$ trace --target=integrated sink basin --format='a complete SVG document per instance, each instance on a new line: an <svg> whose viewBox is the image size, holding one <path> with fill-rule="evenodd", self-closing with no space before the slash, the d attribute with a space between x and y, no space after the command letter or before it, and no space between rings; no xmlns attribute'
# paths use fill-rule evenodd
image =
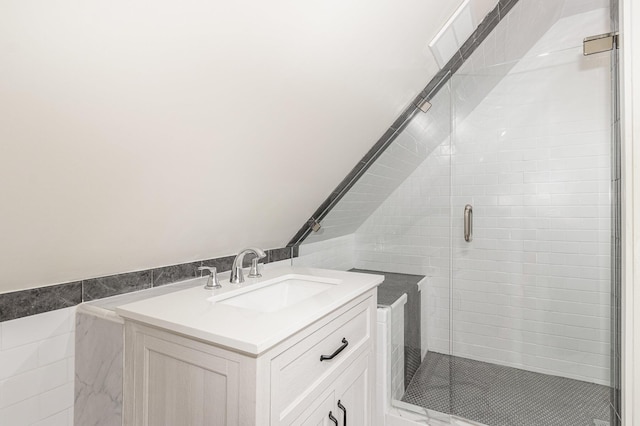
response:
<svg viewBox="0 0 640 426"><path fill-rule="evenodd" d="M236 291L230 294L215 296L209 299L212 302L265 313L274 312L294 305L302 301L334 288L341 280L311 276L293 275L286 275L278 279L246 286L241 293Z"/></svg>

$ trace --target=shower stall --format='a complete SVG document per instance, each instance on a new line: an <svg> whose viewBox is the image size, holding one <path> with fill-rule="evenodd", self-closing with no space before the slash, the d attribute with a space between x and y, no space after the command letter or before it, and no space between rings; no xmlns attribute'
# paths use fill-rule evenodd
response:
<svg viewBox="0 0 640 426"><path fill-rule="evenodd" d="M321 220L322 229L309 235L300 246L296 264L386 274L386 279L379 291L379 304L390 311L389 371L381 372L391 415L433 424L471 424L510 426L573 425L598 426L619 424L619 328L620 248L618 100L616 50L584 56L583 38L616 31L616 2L593 0L520 0L493 24L493 30L454 73L444 75L430 97L431 108L425 113L416 108L386 148Z"/></svg>

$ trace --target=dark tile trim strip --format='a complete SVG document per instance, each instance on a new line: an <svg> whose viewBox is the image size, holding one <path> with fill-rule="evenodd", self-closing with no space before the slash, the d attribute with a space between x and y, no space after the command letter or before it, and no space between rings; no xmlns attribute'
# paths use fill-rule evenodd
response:
<svg viewBox="0 0 640 426"><path fill-rule="evenodd" d="M309 224L315 220L321 221L353 186L375 161L391 144L418 111L416 105L425 100L430 101L449 80L452 75L456 72L519 0L500 0L492 11L488 13L478 27L448 62L431 80L414 100L341 182L323 203L318 207L314 213L291 239L287 245L289 247L295 247L301 244L311 232Z"/></svg>
<svg viewBox="0 0 640 426"><path fill-rule="evenodd" d="M83 281L83 301L89 301L131 292L141 290L147 289L152 287L152 270L146 270L137 272L127 273L104 277L97 278Z"/></svg>
<svg viewBox="0 0 640 426"><path fill-rule="evenodd" d="M219 272L224 272L230 270L235 256L217 258L128 273L90 279L86 280L0 294L0 322L7 321L50 311L74 306L83 302L150 288L200 276L197 270L198 266L216 266ZM266 250L267 257L260 263L269 263L298 257L298 248L283 247Z"/></svg>
<svg viewBox="0 0 640 426"><path fill-rule="evenodd" d="M69 283L13 292L0 295L0 322L42 313L58 309L74 306L82 302L82 281Z"/></svg>

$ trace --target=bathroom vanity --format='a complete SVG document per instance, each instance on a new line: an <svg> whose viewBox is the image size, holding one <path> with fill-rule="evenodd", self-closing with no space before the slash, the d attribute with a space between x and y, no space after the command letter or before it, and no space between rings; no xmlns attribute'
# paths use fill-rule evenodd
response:
<svg viewBox="0 0 640 426"><path fill-rule="evenodd" d="M128 425L351 425L369 425L373 423L373 391L375 387L375 342L376 286L382 282L383 276L306 268L284 267L265 271L262 277L249 280L241 286L231 285L222 278L223 288L218 290L204 290L201 285L124 304L114 308L124 325L123 424Z"/></svg>

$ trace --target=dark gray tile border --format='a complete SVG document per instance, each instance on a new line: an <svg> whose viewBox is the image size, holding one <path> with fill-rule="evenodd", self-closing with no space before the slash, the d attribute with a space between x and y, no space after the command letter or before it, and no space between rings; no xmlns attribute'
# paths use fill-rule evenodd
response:
<svg viewBox="0 0 640 426"><path fill-rule="evenodd" d="M231 270L231 267L235 256L227 256L223 257L205 260L201 263L204 266L216 267L218 272L222 272Z"/></svg>
<svg viewBox="0 0 640 426"><path fill-rule="evenodd" d="M202 261L182 264L159 268L153 269L152 283L153 287L159 286L196 277L199 275L197 268L202 266Z"/></svg>
<svg viewBox="0 0 640 426"><path fill-rule="evenodd" d="M125 293L142 290L196 277L200 275L196 268L200 266L216 266L219 272L230 271L235 255L156 268L137 272L127 273L44 287L0 294L0 322L6 321L59 309L71 307L84 302ZM269 263L293 258L298 256L298 250L289 247L266 250L267 256L261 263ZM245 262L250 264L250 256L246 257Z"/></svg>
<svg viewBox="0 0 640 426"><path fill-rule="evenodd" d="M0 295L0 322L6 321L68 307L74 306L82 302L82 282L78 281L64 284L18 291Z"/></svg>
<svg viewBox="0 0 640 426"><path fill-rule="evenodd" d="M503 19L518 1L519 0L499 0L498 5L500 19Z"/></svg>
<svg viewBox="0 0 640 426"><path fill-rule="evenodd" d="M292 249L288 247L283 248L268 250L267 255L268 253L268 263L274 262L291 259L293 256Z"/></svg>
<svg viewBox="0 0 640 426"><path fill-rule="evenodd" d="M358 163L329 196L316 210L313 214L290 240L288 244L289 247L296 247L302 243L311 232L308 222L314 219L321 221L369 168L373 163L391 144L417 111L416 105L425 99L430 101L448 81L452 75L456 72L518 1L519 0L500 0L492 11L490 11L477 28L443 68L436 74L422 91Z"/></svg>
<svg viewBox="0 0 640 426"><path fill-rule="evenodd" d="M83 301L89 301L135 291L147 289L152 287L152 270L143 271L114 275L87 280L83 280Z"/></svg>

